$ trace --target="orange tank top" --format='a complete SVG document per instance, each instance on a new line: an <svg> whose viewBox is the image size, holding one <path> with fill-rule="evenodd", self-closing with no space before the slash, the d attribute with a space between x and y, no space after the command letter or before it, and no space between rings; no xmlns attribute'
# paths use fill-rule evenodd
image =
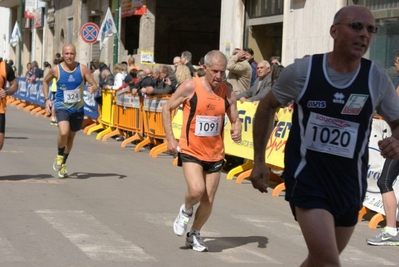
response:
<svg viewBox="0 0 399 267"><path fill-rule="evenodd" d="M226 99L226 84L223 83L216 94L209 94L202 84L201 78L194 77L193 80L195 83L195 91L192 97L183 103L183 122L181 134L179 141L181 152L192 156L203 161L213 162L221 160L224 158L223 132L225 116L225 111L228 109L229 105Z"/></svg>
<svg viewBox="0 0 399 267"><path fill-rule="evenodd" d="M7 84L6 77L6 63L3 61L1 61L0 64L0 88L5 88ZM4 114L6 111L6 107L7 99L6 97L1 99L0 100L0 114Z"/></svg>

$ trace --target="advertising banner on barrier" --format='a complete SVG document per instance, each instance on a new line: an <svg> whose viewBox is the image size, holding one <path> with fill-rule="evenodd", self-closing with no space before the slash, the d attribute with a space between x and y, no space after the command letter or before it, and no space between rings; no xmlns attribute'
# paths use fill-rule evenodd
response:
<svg viewBox="0 0 399 267"><path fill-rule="evenodd" d="M33 104L44 107L44 98L42 90L42 83L35 82L33 83L27 83L27 91L29 92L28 101Z"/></svg>
<svg viewBox="0 0 399 267"><path fill-rule="evenodd" d="M120 106L135 108L140 108L140 98L139 96L135 96L131 94L116 94L116 104Z"/></svg>
<svg viewBox="0 0 399 267"><path fill-rule="evenodd" d="M249 159L253 160L253 143L252 132L254 116L256 111L257 105L255 105L251 102L246 102L242 103L238 100L237 105L239 116L242 123L242 139L240 143L236 143L230 138L230 133L231 125L226 115L225 120L224 134L225 148L225 153L229 155L236 156L243 158Z"/></svg>
<svg viewBox="0 0 399 267"><path fill-rule="evenodd" d="M253 142L252 131L253 123L257 106L250 102L246 102L242 103L238 102L237 106L240 118L242 122L242 141L239 143L235 143L230 136L230 124L227 119L224 132L225 148L226 154L253 160ZM285 146L291 127L291 122L292 112L288 109L280 109L277 115L278 121L271 135L266 148L266 161L270 168L284 169L284 156Z"/></svg>
<svg viewBox="0 0 399 267"><path fill-rule="evenodd" d="M18 90L13 96L19 99L24 101L28 101L28 95L27 84L25 80L25 78L19 77L17 78L18 84Z"/></svg>
<svg viewBox="0 0 399 267"><path fill-rule="evenodd" d="M85 116L92 117L90 118L96 119L98 116L98 108L97 103L95 100L95 98L96 94L92 94L88 92L88 90L87 86L85 86L84 91L84 96L83 94L84 102L84 112Z"/></svg>
<svg viewBox="0 0 399 267"><path fill-rule="evenodd" d="M18 85L19 87L17 92L13 96L18 99L43 107L45 106L43 93L42 88L42 82L27 83L24 77L17 77ZM84 110L85 116L88 116L94 119L98 117L98 111L97 104L94 100L94 94L90 94L87 90L87 86L85 86L84 91Z"/></svg>

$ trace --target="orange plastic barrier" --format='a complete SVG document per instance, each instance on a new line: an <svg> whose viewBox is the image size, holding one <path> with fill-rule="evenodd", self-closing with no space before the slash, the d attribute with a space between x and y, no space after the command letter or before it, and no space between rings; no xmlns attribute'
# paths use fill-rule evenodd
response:
<svg viewBox="0 0 399 267"><path fill-rule="evenodd" d="M114 125L119 131L121 135L122 133L121 131L133 132L134 134L123 141L121 145L122 149L126 147L126 145L136 140L143 140L143 116L141 111L142 109L143 97L132 95L129 91L124 93L116 96L116 102L114 114Z"/></svg>
<svg viewBox="0 0 399 267"><path fill-rule="evenodd" d="M170 97L170 95L155 95L145 97L143 103L143 110L142 110L144 126L144 133L146 136L144 140L137 144L135 150L136 152L140 151L141 147L151 143L155 146L162 145L160 148L153 148L152 153L150 150L150 155L154 157L159 154L166 151L166 143L161 142L166 138L166 134L164 130L162 119L162 107ZM171 114L171 120L173 117L173 111Z"/></svg>

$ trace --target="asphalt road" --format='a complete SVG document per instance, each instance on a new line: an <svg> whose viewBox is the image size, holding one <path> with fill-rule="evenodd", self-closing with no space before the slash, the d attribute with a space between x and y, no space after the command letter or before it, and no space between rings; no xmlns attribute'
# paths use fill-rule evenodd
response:
<svg viewBox="0 0 399 267"><path fill-rule="evenodd" d="M183 201L186 187L181 168L172 165L172 156L163 153L157 158L150 157L147 150L143 149L139 152L134 152L134 144L122 149L114 138L103 142L96 139L96 132L89 136L81 132L77 134L72 152L68 160L69 179L60 179L51 167L57 151L56 145L57 127L50 125L48 119L37 117L14 107L8 107L7 114L5 145L0 153L0 267L49 267L90 266L94 267L147 266L299 266L307 252L303 237L282 194L278 197L272 197L271 190L266 195L254 190L248 180L238 185L223 173L213 213L201 233L210 251L206 253L195 252L184 247L185 239L173 233L172 224ZM341 257L343 266L395 266L399 264L398 247L374 247L366 245L365 238L376 235L379 230L367 228L368 220L358 224L349 245Z"/></svg>

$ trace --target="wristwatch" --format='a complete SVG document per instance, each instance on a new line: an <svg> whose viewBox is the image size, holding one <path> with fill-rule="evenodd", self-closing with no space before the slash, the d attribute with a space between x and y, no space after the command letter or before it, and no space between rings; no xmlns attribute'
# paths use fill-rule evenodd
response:
<svg viewBox="0 0 399 267"><path fill-rule="evenodd" d="M49 98L45 98L45 100L44 98L45 102L49 100Z"/></svg>

